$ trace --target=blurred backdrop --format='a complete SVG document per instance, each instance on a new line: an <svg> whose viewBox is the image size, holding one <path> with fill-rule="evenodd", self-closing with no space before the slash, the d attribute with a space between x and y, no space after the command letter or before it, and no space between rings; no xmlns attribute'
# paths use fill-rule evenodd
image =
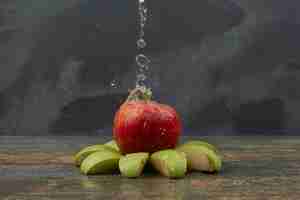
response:
<svg viewBox="0 0 300 200"><path fill-rule="evenodd" d="M300 45L299 41L300 29L300 1L266 0L195 0L183 1L165 0L161 1L146 0L149 11L149 17L146 29L146 38L148 45L146 53L152 59L149 78L156 100L174 106L180 114L184 123L185 135L224 134L300 134ZM0 135L95 134L110 134L114 112L126 97L129 89L134 87L137 67L134 62L138 29L138 1L100 0L0 0Z"/></svg>

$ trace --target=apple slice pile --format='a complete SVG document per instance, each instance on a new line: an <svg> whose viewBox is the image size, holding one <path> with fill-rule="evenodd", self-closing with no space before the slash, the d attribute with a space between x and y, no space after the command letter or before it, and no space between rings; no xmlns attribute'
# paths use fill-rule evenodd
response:
<svg viewBox="0 0 300 200"><path fill-rule="evenodd" d="M214 173L221 171L222 162L220 152L212 145L206 142L198 140L189 141L173 149L167 149L158 151L151 154L146 152L132 153L122 155L116 142L113 140L104 144L94 145L86 147L79 151L75 156L75 163L80 169L83 174L90 175L101 174L116 173L120 172L122 176L130 178L140 177L147 163L148 163L162 175L171 178L183 178L188 171L197 171Z"/></svg>

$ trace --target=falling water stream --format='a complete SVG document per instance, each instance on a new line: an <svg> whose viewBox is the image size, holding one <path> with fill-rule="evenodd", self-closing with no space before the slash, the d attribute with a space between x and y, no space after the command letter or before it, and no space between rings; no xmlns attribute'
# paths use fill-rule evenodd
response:
<svg viewBox="0 0 300 200"><path fill-rule="evenodd" d="M141 87L146 87L147 73L149 69L150 60L147 56L142 53L147 45L147 44L144 38L145 34L145 33L144 29L147 22L147 17L148 11L146 5L145 0L139 0L138 9L140 26L139 29L139 33L137 43L138 55L136 55L135 60L138 68L136 80L136 88Z"/></svg>

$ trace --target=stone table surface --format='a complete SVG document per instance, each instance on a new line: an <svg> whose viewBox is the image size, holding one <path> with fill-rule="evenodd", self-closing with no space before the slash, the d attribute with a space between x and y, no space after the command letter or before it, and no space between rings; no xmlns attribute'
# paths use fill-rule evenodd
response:
<svg viewBox="0 0 300 200"><path fill-rule="evenodd" d="M93 200L116 199L128 200L157 199L169 200L174 199L179 200L186 199L190 200L197 199L233 200L238 199L276 199L280 200L289 199L300 199L300 136L268 136L208 136L196 138L184 138L184 140L199 139L208 141L218 146L223 155L224 163L222 171L218 174L205 174L198 172L189 173L185 178L176 180L165 178L157 174L148 174L136 179L130 179L124 178L119 175L109 175L87 176L81 175L78 169L73 164L72 155L85 145L101 143L110 139L102 136L47 136L43 137L25 136L0 136L0 199L7 200L69 200L80 199Z"/></svg>

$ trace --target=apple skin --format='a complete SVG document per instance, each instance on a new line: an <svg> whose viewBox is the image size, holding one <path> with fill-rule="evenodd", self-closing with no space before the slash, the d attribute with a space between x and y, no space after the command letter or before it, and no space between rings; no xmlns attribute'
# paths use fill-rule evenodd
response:
<svg viewBox="0 0 300 200"><path fill-rule="evenodd" d="M124 154L140 152L148 152L150 153L165 149L175 148L182 131L182 124L180 118L175 109L168 105L158 103L151 100L130 100L132 101L127 101L121 105L114 118L113 127L113 136L117 143L122 153Z"/></svg>

